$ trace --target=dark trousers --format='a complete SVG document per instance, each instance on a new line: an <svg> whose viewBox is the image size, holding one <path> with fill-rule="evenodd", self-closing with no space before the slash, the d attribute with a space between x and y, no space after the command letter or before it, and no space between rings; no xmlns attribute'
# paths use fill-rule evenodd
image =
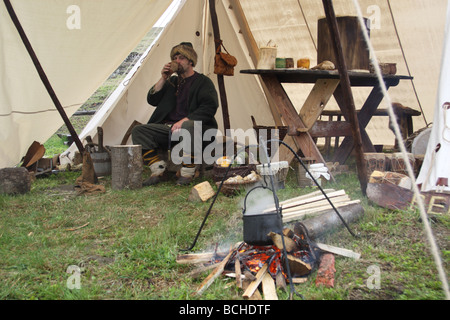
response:
<svg viewBox="0 0 450 320"><path fill-rule="evenodd" d="M141 145L143 151L146 151L154 149L159 150L167 150L176 146L176 153L172 155L172 161L178 164L182 162L187 163L197 162L201 163L203 146L204 146L203 136L206 130L213 129L202 125L200 121L193 121L189 120L184 122L181 130L177 133L171 134L171 126L164 124L147 124L136 126L132 131L132 138L133 144Z"/></svg>

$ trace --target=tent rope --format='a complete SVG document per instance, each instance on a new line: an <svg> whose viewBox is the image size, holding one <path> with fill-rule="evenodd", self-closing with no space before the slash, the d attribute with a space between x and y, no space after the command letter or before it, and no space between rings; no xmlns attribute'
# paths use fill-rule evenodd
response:
<svg viewBox="0 0 450 320"><path fill-rule="evenodd" d="M391 6L390 1L391 0L387 0L387 2L391 16L395 31L397 38L402 54L408 73L409 77L411 74L409 66L403 46L400 38L395 20ZM426 126L428 126L428 123L423 109L420 100L415 86L414 79L411 79L411 82L415 96L422 114L422 116L425 122Z"/></svg>
<svg viewBox="0 0 450 320"><path fill-rule="evenodd" d="M419 191L418 188L411 164L408 160L404 143L399 143L400 150L407 169L408 174L412 181L413 189L419 207L421 219L424 225L427 238L431 248L430 249L436 265L445 295L447 300L450 300L450 295L448 283L439 252L439 249L436 243L431 227L429 223L429 219L425 210L424 203ZM398 141L403 141L399 126L395 120L396 118L392 105L391 99L387 91L381 72L379 65L375 62L377 61L376 54L371 42L367 31L365 28L361 28L367 45L369 49L371 58L380 84L381 89L386 100L387 108L394 130L395 135ZM357 13L358 18L360 22L360 26L364 26L364 20L358 0L352 0Z"/></svg>
<svg viewBox="0 0 450 320"><path fill-rule="evenodd" d="M315 49L317 52L317 46L315 41L311 30L306 16L301 3L301 0L298 0L298 3L303 17L307 28L311 39L313 43Z"/></svg>

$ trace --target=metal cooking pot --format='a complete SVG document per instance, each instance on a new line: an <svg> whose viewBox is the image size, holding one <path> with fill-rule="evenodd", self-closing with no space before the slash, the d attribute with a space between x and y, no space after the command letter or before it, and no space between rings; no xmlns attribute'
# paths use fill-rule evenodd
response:
<svg viewBox="0 0 450 320"><path fill-rule="evenodd" d="M263 246L272 245L273 243L271 239L268 235L270 232L281 233L282 231L282 220L281 207L279 213L275 210L270 212L264 213L246 213L246 201L248 194L256 188L254 188L248 192L246 196L244 201L243 216L243 240L248 244L252 245Z"/></svg>

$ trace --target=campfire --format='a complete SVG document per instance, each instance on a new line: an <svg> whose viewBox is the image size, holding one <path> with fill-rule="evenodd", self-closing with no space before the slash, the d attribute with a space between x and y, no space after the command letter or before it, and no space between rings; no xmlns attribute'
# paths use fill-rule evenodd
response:
<svg viewBox="0 0 450 320"><path fill-rule="evenodd" d="M263 246L249 244L245 242L238 243L226 253L217 251L204 254L188 254L178 256L177 263L201 263L205 265L199 268L198 272L205 271L212 265L215 270L201 283L196 294L201 294L218 276L223 275L235 278L237 286L245 290L243 295L244 299L253 299L255 294L260 295L257 289L262 284L265 298L276 299L276 287L287 287L287 283L301 283L306 281L307 277L318 264L320 256L320 249L313 244L303 230L299 233L285 228L281 234L271 232L267 235L272 239L272 244Z"/></svg>
<svg viewBox="0 0 450 320"><path fill-rule="evenodd" d="M334 275L336 271L334 265L334 254L358 260L361 254L350 250L317 242L318 236L335 228L344 226L336 216L336 210L324 205L325 193L348 221L354 221L363 211L359 201L350 201L344 190L340 191L331 189L322 191L323 195L316 192L286 200L280 203L278 209L270 207L266 210L254 210L250 213L246 212L246 203L244 199L243 222L243 241L238 243L224 251L218 250L218 244L213 252L184 254L177 256L177 262L181 264L194 264L198 266L190 273L192 277L201 276L204 272L212 270L199 286L195 294L200 295L220 276L234 277L237 287L244 291L243 298L248 299L256 299L277 300L277 288L290 286L291 298L294 284L303 283L307 281L310 274L317 269L315 280L316 286L334 287ZM307 213L311 217L295 222L291 230L286 224L292 222L305 216ZM258 290L262 287L262 295Z"/></svg>

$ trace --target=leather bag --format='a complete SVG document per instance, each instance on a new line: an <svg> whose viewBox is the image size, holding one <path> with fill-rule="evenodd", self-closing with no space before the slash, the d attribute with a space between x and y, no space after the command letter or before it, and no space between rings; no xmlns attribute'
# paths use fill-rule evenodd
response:
<svg viewBox="0 0 450 320"><path fill-rule="evenodd" d="M223 45L222 41L220 41L220 44L217 48L215 58L214 69L214 73L220 75L230 76L234 76L234 68L237 64L237 60L234 56L230 55L226 49ZM220 51L222 47L226 51L224 52Z"/></svg>

